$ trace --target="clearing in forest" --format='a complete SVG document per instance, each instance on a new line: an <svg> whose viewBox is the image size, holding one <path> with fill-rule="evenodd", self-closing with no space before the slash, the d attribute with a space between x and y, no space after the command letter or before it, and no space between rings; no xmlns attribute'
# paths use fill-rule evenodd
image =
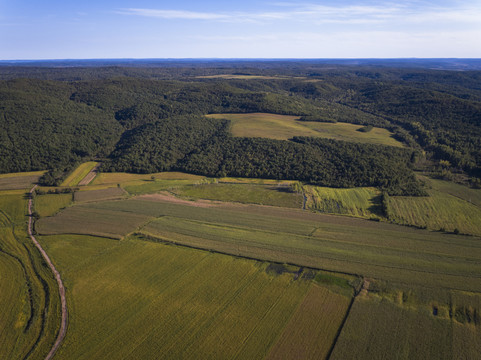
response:
<svg viewBox="0 0 481 360"><path fill-rule="evenodd" d="M211 114L206 116L218 119L226 119L231 121L231 133L237 137L259 137L282 140L287 140L295 136L302 136L317 137L356 142L402 147L403 145L392 137L392 133L385 129L373 127L369 132L358 131L364 126L346 123L333 123L309 121L299 121L299 116L282 115L266 113L246 113L244 114Z"/></svg>
<svg viewBox="0 0 481 360"><path fill-rule="evenodd" d="M61 186L76 186L88 175L91 170L95 168L98 164L97 162L92 161L88 162L87 162L80 165L62 182Z"/></svg>

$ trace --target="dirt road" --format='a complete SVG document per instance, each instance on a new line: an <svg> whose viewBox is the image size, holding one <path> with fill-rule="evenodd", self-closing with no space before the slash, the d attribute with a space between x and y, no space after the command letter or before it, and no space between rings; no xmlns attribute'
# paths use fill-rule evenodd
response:
<svg viewBox="0 0 481 360"><path fill-rule="evenodd" d="M58 349L63 341L66 334L68 321L68 314L66 301L65 290L62 280L59 273L51 261L49 257L37 240L33 234L32 230L33 224L33 220L32 216L33 210L33 192L37 186L36 184L30 191L30 196L28 204L29 221L28 222L28 234L30 238L38 249L55 276L58 285L60 298L61 302L61 326L57 338L50 351L44 360L48 360L52 359Z"/></svg>

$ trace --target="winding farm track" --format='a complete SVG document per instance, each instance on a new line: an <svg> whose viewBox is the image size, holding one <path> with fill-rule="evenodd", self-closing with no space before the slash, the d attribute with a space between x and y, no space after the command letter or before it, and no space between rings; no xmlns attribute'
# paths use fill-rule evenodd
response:
<svg viewBox="0 0 481 360"><path fill-rule="evenodd" d="M49 352L45 358L45 360L49 360L52 359L65 337L67 329L68 321L68 315L65 292L65 288L62 281L61 277L59 273L51 261L49 257L45 251L39 243L33 234L32 230L33 224L32 216L33 202L33 192L37 186L36 184L30 191L30 195L28 203L28 212L29 216L28 227L28 234L30 238L42 255L44 259L54 274L58 285L59 293L61 301L61 326L55 342Z"/></svg>

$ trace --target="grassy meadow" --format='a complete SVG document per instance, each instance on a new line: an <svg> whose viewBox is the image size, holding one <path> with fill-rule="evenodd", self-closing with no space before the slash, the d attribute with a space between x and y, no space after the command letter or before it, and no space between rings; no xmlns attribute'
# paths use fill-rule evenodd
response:
<svg viewBox="0 0 481 360"><path fill-rule="evenodd" d="M35 210L39 216L44 217L52 216L60 210L72 204L73 200L73 195L70 193L66 194L51 194L37 195L34 202Z"/></svg>
<svg viewBox="0 0 481 360"><path fill-rule="evenodd" d="M246 114L209 114L207 117L219 119L226 119L231 121L231 132L233 136L240 137L260 137L281 140L287 140L295 136L303 136L318 137L355 142L385 145L401 147L404 146L393 138L388 130L379 128L374 128L368 132L357 131L364 126L345 123L330 123L307 121L298 121L298 116L281 115L265 113L248 113Z"/></svg>
<svg viewBox="0 0 481 360"><path fill-rule="evenodd" d="M234 202L259 204L264 205L277 206L291 208L301 208L303 203L302 195L291 192L291 188L288 185L286 186L247 184L235 184L213 183L211 184L203 184L187 186L182 187L174 191L178 195L190 198Z"/></svg>
<svg viewBox="0 0 481 360"><path fill-rule="evenodd" d="M85 178L90 171L95 168L98 164L98 162L97 162L92 161L80 164L77 168L73 170L71 174L63 181L61 185L62 187L75 186L79 185L80 181Z"/></svg>
<svg viewBox="0 0 481 360"><path fill-rule="evenodd" d="M93 359L115 358L132 359L153 359L162 354L173 359L206 358L226 358L245 359L264 358L273 346L282 346L281 336L293 321L308 321L309 303L322 304L335 304L339 299L339 295L318 287L312 281L294 277L291 273L273 274L266 271L268 264L198 250L160 244L131 237L121 241L81 236L42 236L43 243L64 275L70 301L70 324L66 339L58 354L58 358ZM328 347L338 329L335 325L317 329L325 338ZM325 321L334 316L328 312L329 307L325 307ZM318 317L322 318L322 309L317 309ZM342 314L342 305L337 306Z"/></svg>

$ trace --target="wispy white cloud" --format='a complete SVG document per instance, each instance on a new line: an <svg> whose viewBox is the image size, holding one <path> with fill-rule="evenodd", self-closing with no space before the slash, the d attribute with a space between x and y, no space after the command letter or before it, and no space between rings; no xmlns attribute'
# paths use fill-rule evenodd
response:
<svg viewBox="0 0 481 360"><path fill-rule="evenodd" d="M387 3L380 5L329 5L286 3L275 3L278 11L256 12L201 12L181 10L134 8L121 9L116 13L127 15L140 16L164 19L217 21L224 22L270 22L282 20L319 23L372 24L399 22L399 23L444 21L449 22L478 23L481 16L481 7L473 5L453 8L432 6L416 7L407 4Z"/></svg>

